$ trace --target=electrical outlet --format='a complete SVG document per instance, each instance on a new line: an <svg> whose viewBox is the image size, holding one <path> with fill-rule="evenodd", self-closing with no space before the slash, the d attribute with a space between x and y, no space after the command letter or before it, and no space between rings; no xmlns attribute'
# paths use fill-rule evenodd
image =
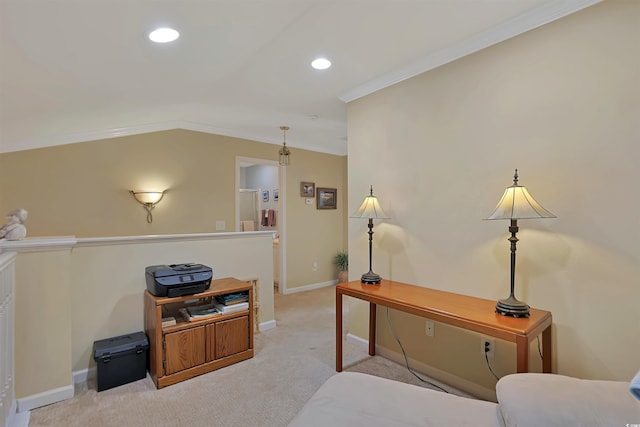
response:
<svg viewBox="0 0 640 427"><path fill-rule="evenodd" d="M484 358L485 355L489 358L494 358L495 343L494 339L482 336L481 337L481 353Z"/></svg>
<svg viewBox="0 0 640 427"><path fill-rule="evenodd" d="M435 326L434 322L430 320L426 320L425 332L426 336L433 337L435 332Z"/></svg>
<svg viewBox="0 0 640 427"><path fill-rule="evenodd" d="M317 261L314 261L312 265L312 271L314 271L314 272L318 270L318 265Z"/></svg>

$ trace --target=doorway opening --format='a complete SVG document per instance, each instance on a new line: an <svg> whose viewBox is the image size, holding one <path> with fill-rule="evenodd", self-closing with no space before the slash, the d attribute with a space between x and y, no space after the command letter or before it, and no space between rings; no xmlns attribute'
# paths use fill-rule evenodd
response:
<svg viewBox="0 0 640 427"><path fill-rule="evenodd" d="M286 210L286 168L279 166L278 162L262 159L242 157L236 157L236 231L274 231L273 245L274 274L274 290L279 293L286 293L286 272L285 268L286 250L285 240L286 230L285 226Z"/></svg>

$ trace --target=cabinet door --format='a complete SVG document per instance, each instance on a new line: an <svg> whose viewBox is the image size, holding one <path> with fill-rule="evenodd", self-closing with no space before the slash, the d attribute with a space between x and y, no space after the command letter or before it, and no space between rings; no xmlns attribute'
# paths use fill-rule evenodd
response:
<svg viewBox="0 0 640 427"><path fill-rule="evenodd" d="M248 315L215 323L215 358L218 359L244 351L249 348L249 320Z"/></svg>
<svg viewBox="0 0 640 427"><path fill-rule="evenodd" d="M165 334L165 374L168 375L205 363L205 326L201 326L173 333Z"/></svg>
<svg viewBox="0 0 640 427"><path fill-rule="evenodd" d="M209 324L205 326L206 330L206 361L209 362L215 359L215 333L216 327L215 329L216 324Z"/></svg>

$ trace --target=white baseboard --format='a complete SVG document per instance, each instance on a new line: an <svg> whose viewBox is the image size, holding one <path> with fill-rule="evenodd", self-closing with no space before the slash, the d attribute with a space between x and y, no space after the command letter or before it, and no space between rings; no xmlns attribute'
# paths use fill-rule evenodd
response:
<svg viewBox="0 0 640 427"><path fill-rule="evenodd" d="M462 391L472 396L485 400L496 402L496 395L495 390L488 389L484 387L460 377L410 358L408 358L409 364L412 370L430 377L438 381ZM384 347L376 346L376 354L400 364L404 366L405 362L403 355L399 353L390 350Z"/></svg>
<svg viewBox="0 0 640 427"><path fill-rule="evenodd" d="M18 408L18 412L23 412L32 410L44 406L66 400L72 398L74 395L74 386L72 383L71 385L65 386L23 398L17 399Z"/></svg>
<svg viewBox="0 0 640 427"><path fill-rule="evenodd" d="M30 418L30 411L21 412L19 413L15 413L15 407L11 413L7 421L7 427L28 427Z"/></svg>
<svg viewBox="0 0 640 427"><path fill-rule="evenodd" d="M259 328L260 332L264 332L276 328L276 320L269 320L271 321L262 322L259 324Z"/></svg>
<svg viewBox="0 0 640 427"><path fill-rule="evenodd" d="M284 290L283 294L290 294L300 292L308 291L325 287L331 286L335 286L338 282L337 280L330 280L332 281L321 282L303 286L292 288L288 288Z"/></svg>
<svg viewBox="0 0 640 427"><path fill-rule="evenodd" d="M80 370L81 371L74 371L72 374L73 379L73 383L76 384L83 383L90 379L93 379L97 377L97 371L96 367L92 367L92 368Z"/></svg>
<svg viewBox="0 0 640 427"><path fill-rule="evenodd" d="M366 340L362 338L352 334L348 333L346 337L347 341L349 341L367 350L368 352L368 340Z"/></svg>
<svg viewBox="0 0 640 427"><path fill-rule="evenodd" d="M495 390L488 389L477 384L460 377L410 358L408 358L409 364L413 371L426 375L438 381L481 399L496 402L496 397ZM392 351L387 348L376 345L376 354L400 364L404 366L405 362L403 355L400 353ZM347 334L347 340L362 347L364 349L368 350L369 341L355 335Z"/></svg>

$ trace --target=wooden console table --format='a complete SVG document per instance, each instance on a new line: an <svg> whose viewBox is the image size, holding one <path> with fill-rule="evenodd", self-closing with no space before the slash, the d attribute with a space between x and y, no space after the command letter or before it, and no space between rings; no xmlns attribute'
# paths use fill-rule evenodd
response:
<svg viewBox="0 0 640 427"><path fill-rule="evenodd" d="M369 285L356 281L336 285L336 371L342 371L342 323L342 296L344 295L370 302L369 319L369 355L375 355L376 330L376 305L380 305L436 321L516 343L517 363L517 373L528 372L529 366L529 347L532 340L542 333L543 372L552 373L552 338L551 334L552 316L548 311L531 309L529 318L518 318L508 317L495 313L495 301L468 296L385 280L379 285Z"/></svg>

